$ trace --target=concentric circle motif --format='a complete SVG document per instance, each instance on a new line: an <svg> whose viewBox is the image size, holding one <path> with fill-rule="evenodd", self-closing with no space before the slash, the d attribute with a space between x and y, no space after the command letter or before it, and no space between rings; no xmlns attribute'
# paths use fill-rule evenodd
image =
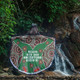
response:
<svg viewBox="0 0 80 80"><path fill-rule="evenodd" d="M47 68L48 65L47 64L49 63L44 60L44 63Z"/></svg>
<svg viewBox="0 0 80 80"><path fill-rule="evenodd" d="M39 44L41 40L42 39L38 37L35 39L35 43L38 44Z"/></svg>
<svg viewBox="0 0 80 80"><path fill-rule="evenodd" d="M53 58L54 54L54 52L52 48L50 46L45 52L47 58L49 59Z"/></svg>
<svg viewBox="0 0 80 80"><path fill-rule="evenodd" d="M49 52L46 52L46 58L49 59L53 57L49 56Z"/></svg>
<svg viewBox="0 0 80 80"><path fill-rule="evenodd" d="M48 65L50 65L52 61L52 59L50 59L48 63Z"/></svg>
<svg viewBox="0 0 80 80"><path fill-rule="evenodd" d="M44 63L43 62L40 58L39 63L40 64Z"/></svg>
<svg viewBox="0 0 80 80"><path fill-rule="evenodd" d="M10 57L13 63L16 67L18 66L17 62L19 61L17 60L18 58L15 54L11 54L11 56Z"/></svg>
<svg viewBox="0 0 80 80"><path fill-rule="evenodd" d="M21 56L18 61L18 66L21 62L22 58L22 56Z"/></svg>
<svg viewBox="0 0 80 80"><path fill-rule="evenodd" d="M53 59L54 53L53 49L54 51L54 46L53 48L52 44L48 46L47 46L43 52L43 55L42 55L45 66L48 67L52 61Z"/></svg>
<svg viewBox="0 0 80 80"><path fill-rule="evenodd" d="M12 48L12 52L15 53L20 56L22 55L22 52L20 48L18 48L20 47L15 44Z"/></svg>
<svg viewBox="0 0 80 80"><path fill-rule="evenodd" d="M41 43L45 42L47 39L46 38L42 38Z"/></svg>
<svg viewBox="0 0 80 80"><path fill-rule="evenodd" d="M16 52L19 56L23 54L22 53L21 49L17 46L15 49Z"/></svg>
<svg viewBox="0 0 80 80"><path fill-rule="evenodd" d="M32 39L29 35L26 39L26 43L29 44L32 42Z"/></svg>
<svg viewBox="0 0 80 80"><path fill-rule="evenodd" d="M54 55L54 51L50 51L49 54L49 56L53 57Z"/></svg>
<svg viewBox="0 0 80 80"><path fill-rule="evenodd" d="M25 45L23 48L23 51L27 51L27 47Z"/></svg>
<svg viewBox="0 0 80 80"><path fill-rule="evenodd" d="M47 67L48 65L48 60L45 58L43 58L45 66Z"/></svg>

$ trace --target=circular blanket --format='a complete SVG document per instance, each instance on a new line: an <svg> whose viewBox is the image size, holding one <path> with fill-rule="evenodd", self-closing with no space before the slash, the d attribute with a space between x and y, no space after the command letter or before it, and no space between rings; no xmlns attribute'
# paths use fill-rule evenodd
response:
<svg viewBox="0 0 80 80"><path fill-rule="evenodd" d="M48 68L48 66L49 68L54 58L55 41L55 40L54 38L50 38L45 36L39 35L28 35L26 36L18 36L14 37L13 36L14 40L12 40L12 45L10 57L10 60L13 66L21 72L28 74L35 74L40 72Z"/></svg>

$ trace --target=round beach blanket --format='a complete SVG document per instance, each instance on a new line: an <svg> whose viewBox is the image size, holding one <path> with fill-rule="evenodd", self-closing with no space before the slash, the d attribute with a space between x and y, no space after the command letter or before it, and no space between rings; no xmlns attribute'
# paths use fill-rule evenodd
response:
<svg viewBox="0 0 80 80"><path fill-rule="evenodd" d="M14 40L12 40L12 45L10 57L10 60L13 66L17 69L18 69L18 71L28 74L36 74L50 67L54 58L55 41L55 39L53 38L40 35L28 35L26 36L18 36L14 37L13 36Z"/></svg>

